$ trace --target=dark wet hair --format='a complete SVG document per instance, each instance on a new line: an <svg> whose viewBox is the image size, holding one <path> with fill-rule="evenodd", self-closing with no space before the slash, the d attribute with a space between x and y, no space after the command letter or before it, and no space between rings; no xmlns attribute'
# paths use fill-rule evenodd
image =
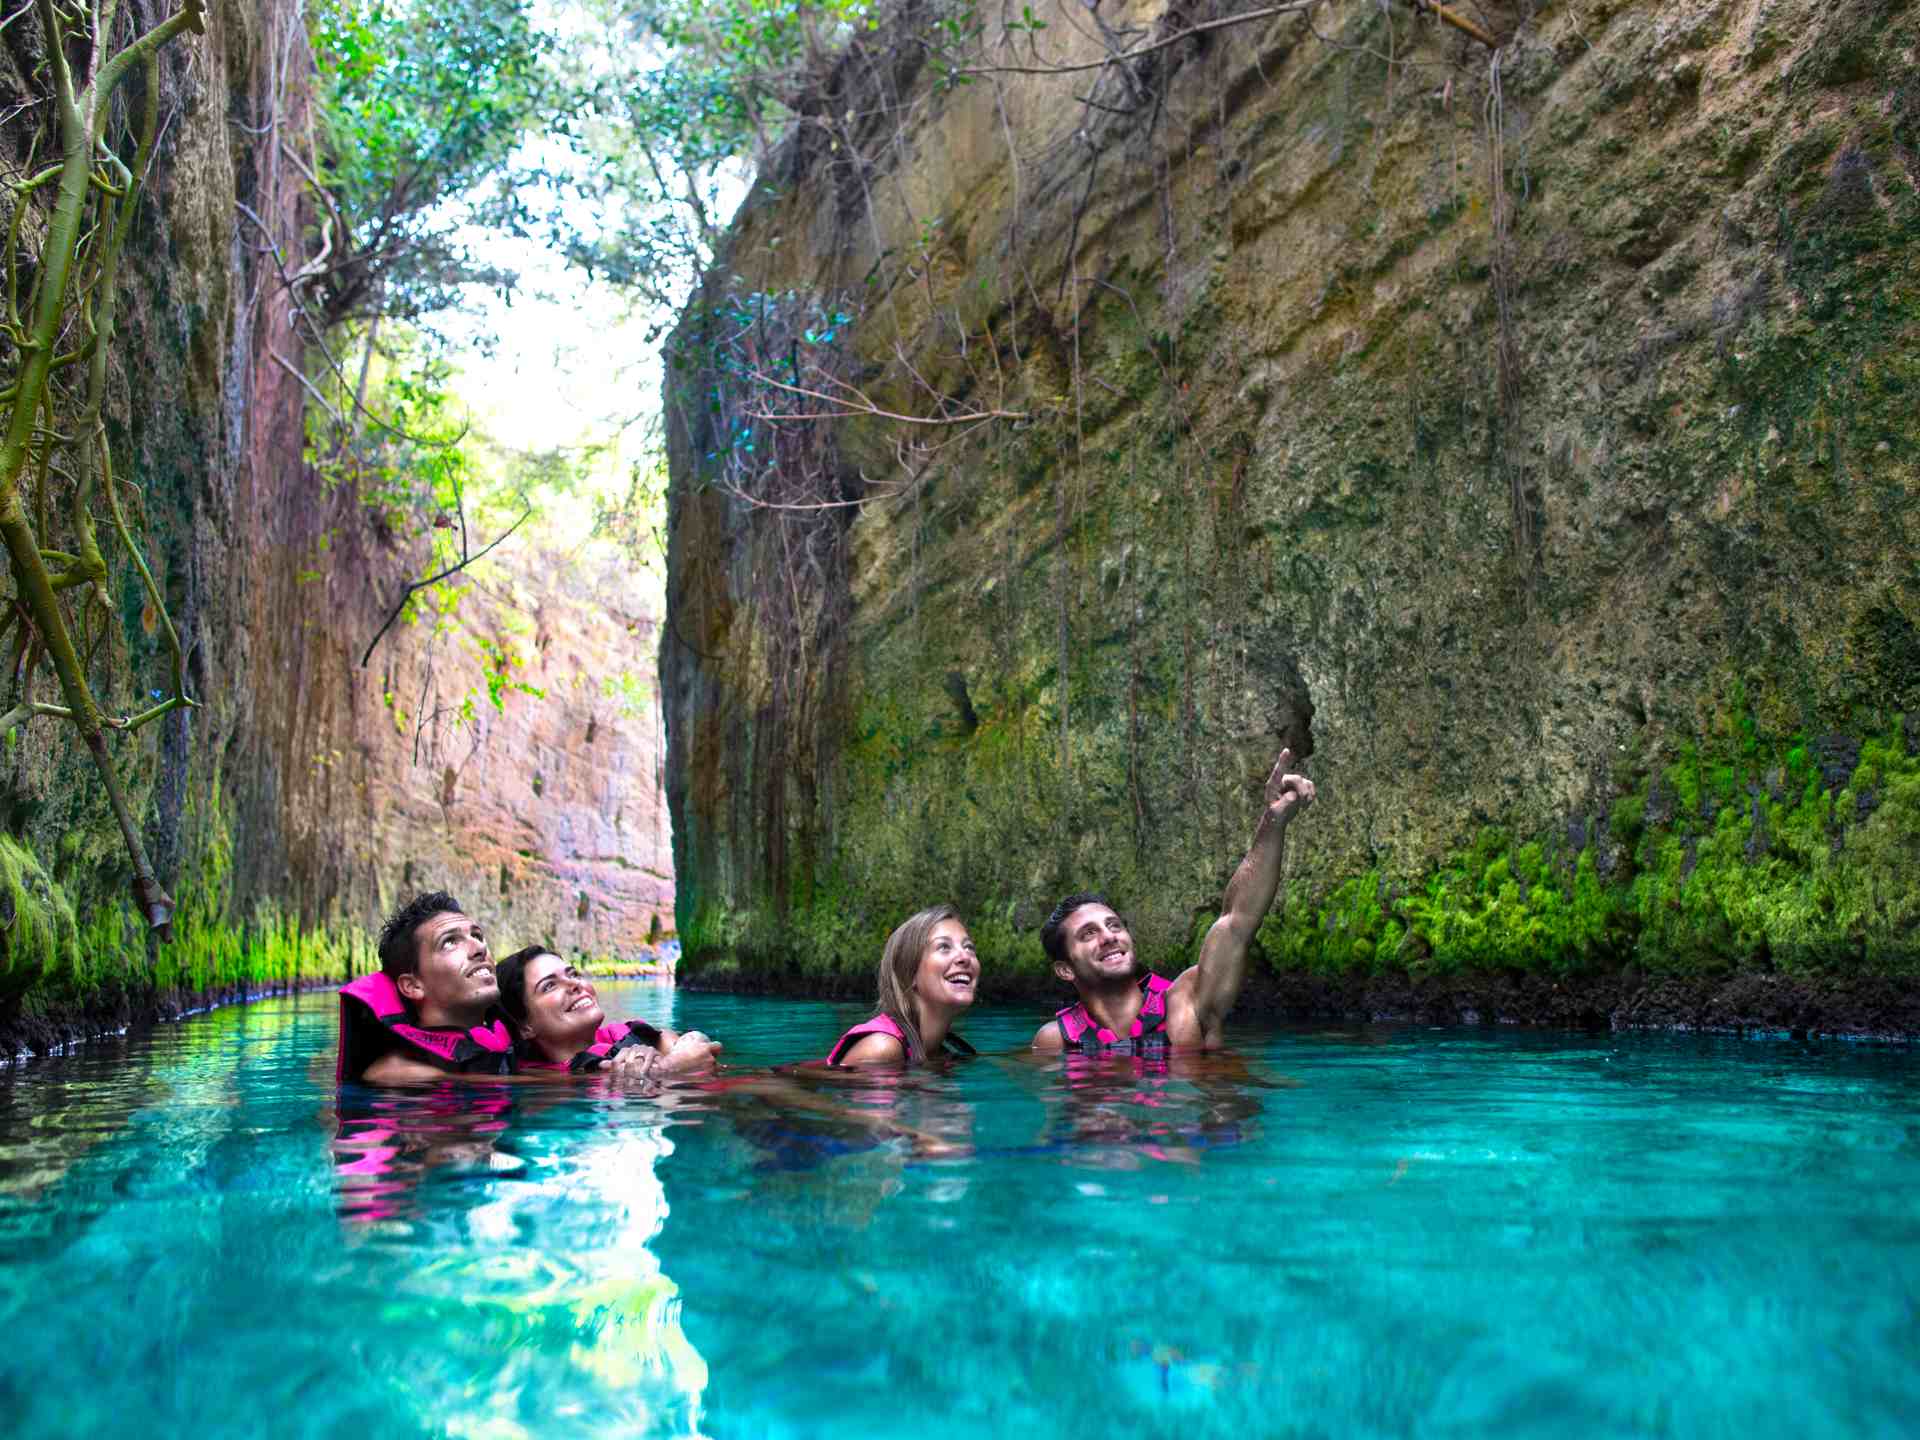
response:
<svg viewBox="0 0 1920 1440"><path fill-rule="evenodd" d="M528 1012L525 990L525 968L535 958L544 954L559 955L550 945L541 944L525 947L507 956L496 964L495 973L498 984L500 1008L517 1024L526 1025Z"/></svg>
<svg viewBox="0 0 1920 1440"><path fill-rule="evenodd" d="M436 915L444 913L465 914L464 906L448 892L432 891L418 894L406 901L387 918L380 933L378 948L382 972L391 977L418 973L416 933L419 926Z"/></svg>
<svg viewBox="0 0 1920 1440"><path fill-rule="evenodd" d="M1066 942L1065 927L1067 919L1078 909L1088 904L1098 904L1119 913L1105 895L1099 892L1079 892L1062 899L1054 908L1040 928L1040 941L1050 962L1064 961Z"/></svg>

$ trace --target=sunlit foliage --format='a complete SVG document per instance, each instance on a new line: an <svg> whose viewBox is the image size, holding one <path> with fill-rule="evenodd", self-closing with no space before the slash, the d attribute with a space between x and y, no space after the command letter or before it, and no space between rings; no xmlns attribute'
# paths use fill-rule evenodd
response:
<svg viewBox="0 0 1920 1440"><path fill-rule="evenodd" d="M461 226L517 227L529 218L521 187L529 175L514 156L527 134L561 129L571 106L550 64L553 36L535 24L525 0L483 5L464 0L320 0L310 12L319 122L315 160L333 252L323 285L326 321L426 315L456 302L461 286L479 282L507 288L513 278L476 255Z"/></svg>

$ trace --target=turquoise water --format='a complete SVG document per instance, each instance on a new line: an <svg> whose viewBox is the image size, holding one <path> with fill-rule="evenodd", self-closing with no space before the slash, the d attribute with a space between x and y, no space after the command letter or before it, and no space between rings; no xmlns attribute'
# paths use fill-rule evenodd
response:
<svg viewBox="0 0 1920 1440"><path fill-rule="evenodd" d="M754 1094L682 1091L664 1101L542 1086L335 1097L330 997L270 1001L0 1073L0 1410L8 1436L361 1436L973 1437L1045 1429L1127 1435L1888 1437L1913 1433L1920 1406L1920 1095L1908 1049L1663 1037L1576 1037L1461 1030L1241 1031L1237 1064L1178 1078L987 1058L901 1084L815 1091L845 1110L896 1114L924 1137L878 1139L856 1119L784 1108ZM605 987L610 1012L698 1026L724 1038L735 1067L819 1054L852 1013L846 1007L683 994L639 983ZM984 1013L965 1027L981 1049L1018 1048L1036 1017Z"/></svg>

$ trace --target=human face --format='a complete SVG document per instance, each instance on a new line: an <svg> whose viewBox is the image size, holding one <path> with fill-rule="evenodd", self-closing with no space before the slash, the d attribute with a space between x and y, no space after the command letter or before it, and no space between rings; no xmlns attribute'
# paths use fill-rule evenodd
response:
<svg viewBox="0 0 1920 1440"><path fill-rule="evenodd" d="M931 933L915 974L914 991L922 1006L937 1006L952 1010L963 1009L974 1002L980 970L974 945L964 925L958 920L950 919L939 922Z"/></svg>
<svg viewBox="0 0 1920 1440"><path fill-rule="evenodd" d="M529 961L523 972L527 1015L526 1026L536 1043L556 1057L569 1057L591 1042L593 1034L606 1020L593 985L569 962L554 954L541 954Z"/></svg>
<svg viewBox="0 0 1920 1440"><path fill-rule="evenodd" d="M475 1019L498 998L498 984L480 923L459 912L442 912L421 923L415 930L417 973L398 978L399 990L418 1006L425 1024L443 1024Z"/></svg>
<svg viewBox="0 0 1920 1440"><path fill-rule="evenodd" d="M1112 909L1102 904L1090 903L1079 907L1068 916L1063 928L1065 939L1064 959L1054 966L1058 978L1073 984L1097 986L1132 980L1136 973L1136 959L1131 936L1123 919Z"/></svg>

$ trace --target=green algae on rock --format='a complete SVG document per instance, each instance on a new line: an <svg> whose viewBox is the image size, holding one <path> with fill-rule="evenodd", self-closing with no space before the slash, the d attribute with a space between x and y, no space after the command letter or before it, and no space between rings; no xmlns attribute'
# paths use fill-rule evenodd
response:
<svg viewBox="0 0 1920 1440"><path fill-rule="evenodd" d="M670 379L670 615L661 640L685 975L730 983L859 989L893 920L943 897L995 932L983 955L1012 990L1047 988L1032 931L1056 895L1092 884L1128 908L1149 958L1180 964L1242 845L1263 766L1283 742L1306 754L1324 800L1293 839L1286 898L1261 935L1273 983L1441 985L1512 973L1598 994L1625 973L1677 987L1726 975L1802 981L1909 976L1918 964L1911 721L1920 704L1920 95L1915 6L1890 0L1623 0L1594 7L1512 7L1497 79L1472 43L1355 3L1167 47L1105 111L1060 75L999 73L957 90L901 62L923 17L912 5L854 46L828 85L863 127L827 141L803 127L734 221L725 257L678 333L694 363ZM847 312L834 371L872 407L794 423L826 465L845 558L829 585L781 560L789 524L738 463L722 487L698 318L737 293L800 295ZM825 700L787 705L765 662L800 635ZM951 430L893 425L877 415L1019 415ZM1098 64L1097 45L1050 25L1046 53ZM1585 1013L1689 1016L1611 998ZM1166 18L1144 2L1123 17L1146 28ZM1511 213L1497 230L1493 159Z"/></svg>
<svg viewBox="0 0 1920 1440"><path fill-rule="evenodd" d="M1398 883L1372 869L1320 897L1294 896L1262 926L1260 941L1271 966L1327 974L1403 969L1416 976L1487 966L1573 975L1631 965L1644 972L1709 973L1753 967L1787 974L1824 972L1911 975L1920 967L1920 886L1920 767L1904 717L1862 744L1837 735L1762 750L1749 733L1745 749L1704 754L1692 747L1613 802L1605 826L1574 816L1561 831L1522 843L1495 827L1426 876Z"/></svg>
<svg viewBox="0 0 1920 1440"><path fill-rule="evenodd" d="M72 907L66 895L49 878L33 852L7 836L0 836L0 996L13 998L37 985L73 970L77 962L78 932Z"/></svg>

